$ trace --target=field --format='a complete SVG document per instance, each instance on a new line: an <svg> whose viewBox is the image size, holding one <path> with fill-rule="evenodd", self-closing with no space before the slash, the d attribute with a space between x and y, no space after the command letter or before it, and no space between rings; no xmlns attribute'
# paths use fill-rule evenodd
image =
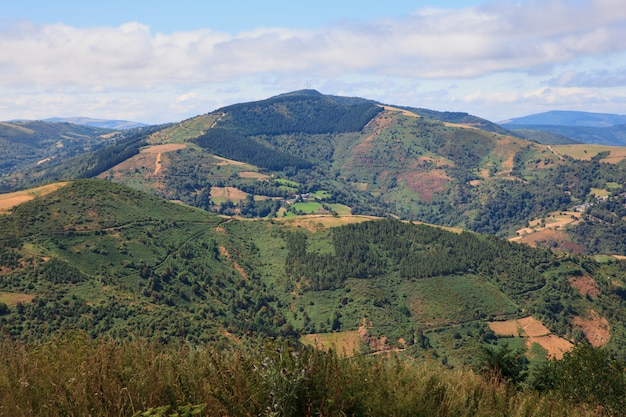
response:
<svg viewBox="0 0 626 417"><path fill-rule="evenodd" d="M68 184L64 182L57 183L51 184L44 186L12 193L0 194L0 214L8 212L14 207L27 201L33 200L36 197L48 194Z"/></svg>
<svg viewBox="0 0 626 417"><path fill-rule="evenodd" d="M360 345L361 339L359 335L359 331L346 331L342 332L317 334L310 334L302 336L300 340L305 344L321 348L326 350L333 349L340 354L348 356L352 356L360 351Z"/></svg>
<svg viewBox="0 0 626 417"><path fill-rule="evenodd" d="M20 303L27 303L32 301L35 295L31 294L20 293L0 292L0 303L4 303L10 307L14 306Z"/></svg>
<svg viewBox="0 0 626 417"><path fill-rule="evenodd" d="M622 147L616 147L599 145L585 144L577 144L575 145L554 145L552 147L557 154L570 156L575 159L586 160L590 160L595 156L603 152L609 152L609 155L601 159L603 162L616 164L626 158L626 148Z"/></svg>
<svg viewBox="0 0 626 417"><path fill-rule="evenodd" d="M573 347L572 343L553 334L542 324L531 316L522 319L518 319L499 322L489 322L488 325L498 336L506 336L521 337L526 339L526 345L530 348L535 342L543 347L551 357L561 358L564 352L568 351Z"/></svg>

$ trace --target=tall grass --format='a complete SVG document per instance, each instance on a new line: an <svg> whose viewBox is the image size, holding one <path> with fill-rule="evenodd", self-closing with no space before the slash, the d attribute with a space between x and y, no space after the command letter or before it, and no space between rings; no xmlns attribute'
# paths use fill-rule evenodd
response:
<svg viewBox="0 0 626 417"><path fill-rule="evenodd" d="M348 358L310 348L295 350L283 344L271 343L263 347L223 349L212 347L194 348L187 345L165 347L139 341L92 340L81 334L73 334L42 345L28 345L0 339L0 416L103 416L174 415L177 409L180 415L227 416L337 416L341 415L376 416L576 416L594 415L552 396L518 391L507 384L491 380L467 370L450 370L435 364L418 364L406 359L362 356Z"/></svg>

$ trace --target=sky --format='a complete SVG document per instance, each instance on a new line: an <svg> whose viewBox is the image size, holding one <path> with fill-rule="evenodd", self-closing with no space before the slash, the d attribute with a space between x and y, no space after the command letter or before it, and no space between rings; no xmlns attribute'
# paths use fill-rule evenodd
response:
<svg viewBox="0 0 626 417"><path fill-rule="evenodd" d="M85 116L104 119L121 119L153 124L179 121L235 103L257 100L308 87L327 94L368 98L387 104L466 112L494 121L552 110L572 110L626 114L626 2L622 0L434 0L418 1L346 0L297 2L293 0L168 1L154 0L109 0L105 2L30 0L2 1L0 16L0 120Z"/></svg>

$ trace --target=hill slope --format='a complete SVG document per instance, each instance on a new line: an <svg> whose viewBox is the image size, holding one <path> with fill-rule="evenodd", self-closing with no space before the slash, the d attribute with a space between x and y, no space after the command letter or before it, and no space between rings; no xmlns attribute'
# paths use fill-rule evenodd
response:
<svg viewBox="0 0 626 417"><path fill-rule="evenodd" d="M49 123L37 121L29 122L0 122L0 146L3 150L0 160L0 174L6 175L28 167L44 164L57 158L68 158L80 153L92 151L113 143L117 137L111 134L114 130L63 123Z"/></svg>
<svg viewBox="0 0 626 417"><path fill-rule="evenodd" d="M476 356L481 342L497 340L488 320L520 319L531 314L548 327L545 339L528 339L533 333L521 334L517 344L537 342L552 350L550 331L577 340L585 338L619 352L624 351L623 300L620 288L625 282L620 261L601 262L572 256L560 257L542 249L535 249L484 236L388 220L367 221L363 218L319 217L276 220L240 221L173 204L110 182L87 180L73 182L14 208L10 214L0 216L1 241L0 302L8 305L0 319L0 330L22 340L40 340L71 329L83 329L93 336L112 335L122 338L147 337L165 342L184 339L197 343L212 341L228 342L244 336L287 336L341 331L341 338L356 338L357 345L371 351L394 347L414 356L444 355L457 364L469 363ZM599 278L608 275L615 277L611 283ZM589 297L583 288L595 288Z"/></svg>
<svg viewBox="0 0 626 417"><path fill-rule="evenodd" d="M94 176L119 182L159 196L223 214L251 217L280 217L314 213L345 213L391 216L506 236L511 236L529 222L555 211L564 211L593 197L592 188L618 194L623 184L623 159L617 149L608 148L604 151L557 152L554 148L512 136L486 121L463 113L445 113L383 105L366 99L329 96L305 89L255 102L233 105L175 124L145 129L112 147L73 161L20 174L34 182Z"/></svg>

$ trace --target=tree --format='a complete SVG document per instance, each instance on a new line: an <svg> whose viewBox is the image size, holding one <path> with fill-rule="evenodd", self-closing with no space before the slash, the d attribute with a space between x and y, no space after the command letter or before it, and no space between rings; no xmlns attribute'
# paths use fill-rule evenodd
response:
<svg viewBox="0 0 626 417"><path fill-rule="evenodd" d="M604 414L614 416L626 416L626 383L624 371L626 365L623 361L612 358L606 350L594 348L587 342L577 344L570 352L565 353L562 360L551 359L541 368L531 385L536 389L542 391L554 391L573 401L601 408Z"/></svg>

